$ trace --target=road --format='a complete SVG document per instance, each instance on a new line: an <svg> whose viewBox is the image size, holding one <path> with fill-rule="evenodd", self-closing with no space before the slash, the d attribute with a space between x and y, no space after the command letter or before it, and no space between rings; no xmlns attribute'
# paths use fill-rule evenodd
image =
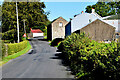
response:
<svg viewBox="0 0 120 80"><path fill-rule="evenodd" d="M60 53L55 51L57 51L57 48L55 47L51 47L49 44L49 42L36 39L34 39L30 41L31 45L32 45L33 49L32 53L28 53L17 58L10 61L2 67L2 77L5 78L74 78L72 77L74 76L69 73L71 72L66 70L67 68L61 64L61 59L58 59L56 55L55 57L55 55Z"/></svg>

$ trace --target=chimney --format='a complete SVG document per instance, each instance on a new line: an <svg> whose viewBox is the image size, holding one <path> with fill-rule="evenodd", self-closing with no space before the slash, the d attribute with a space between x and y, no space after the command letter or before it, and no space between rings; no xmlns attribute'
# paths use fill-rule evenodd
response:
<svg viewBox="0 0 120 80"><path fill-rule="evenodd" d="M92 7L92 13L96 12L95 11L94 7L93 9Z"/></svg>
<svg viewBox="0 0 120 80"><path fill-rule="evenodd" d="M85 13L83 11L80 13Z"/></svg>
<svg viewBox="0 0 120 80"><path fill-rule="evenodd" d="M73 18L70 18L70 22L72 19Z"/></svg>

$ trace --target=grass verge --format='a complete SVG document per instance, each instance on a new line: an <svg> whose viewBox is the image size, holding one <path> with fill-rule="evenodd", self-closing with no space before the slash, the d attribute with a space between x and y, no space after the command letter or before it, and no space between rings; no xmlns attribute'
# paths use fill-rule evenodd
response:
<svg viewBox="0 0 120 80"><path fill-rule="evenodd" d="M9 61L18 57L28 52L32 47L28 41L27 47L21 51L14 54L8 56L2 59L2 61L0 61L0 66L1 66Z"/></svg>

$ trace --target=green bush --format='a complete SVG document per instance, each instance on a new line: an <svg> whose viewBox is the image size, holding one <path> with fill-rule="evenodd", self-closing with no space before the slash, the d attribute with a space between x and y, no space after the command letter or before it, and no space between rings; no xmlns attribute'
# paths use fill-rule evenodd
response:
<svg viewBox="0 0 120 80"><path fill-rule="evenodd" d="M120 55L120 41L118 44L118 52Z"/></svg>
<svg viewBox="0 0 120 80"><path fill-rule="evenodd" d="M120 53L118 53L119 50L117 44L118 43L112 42L109 44L103 43L99 43L95 41L90 39L89 37L84 34L86 33L77 34L75 33L69 36L63 41L61 43L58 48L59 49L62 51L65 58L64 58L69 64L72 71L76 76L78 79L83 80L115 80L119 79L120 73Z"/></svg>
<svg viewBox="0 0 120 80"><path fill-rule="evenodd" d="M53 40L52 40L50 44L52 46L58 46L58 44L62 41L64 40L61 38L57 38Z"/></svg>
<svg viewBox="0 0 120 80"><path fill-rule="evenodd" d="M18 52L26 48L28 43L29 42L25 40L25 41L18 43L13 43L7 44L8 46L8 55L10 55Z"/></svg>

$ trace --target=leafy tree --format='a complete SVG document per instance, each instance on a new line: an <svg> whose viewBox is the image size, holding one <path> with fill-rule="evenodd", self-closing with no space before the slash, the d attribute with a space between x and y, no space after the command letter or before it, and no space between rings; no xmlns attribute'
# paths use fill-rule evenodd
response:
<svg viewBox="0 0 120 80"><path fill-rule="evenodd" d="M91 13L92 11L92 6L90 5L86 7L86 11L84 12Z"/></svg>
<svg viewBox="0 0 120 80"><path fill-rule="evenodd" d="M89 13L93 12L92 11L92 8L94 8L96 13L97 13L101 16L103 17L111 15L115 15L117 11L117 13L120 13L120 1L118 2L97 2L96 4L87 6L86 8L86 12ZM116 12L115 11L116 8Z"/></svg>
<svg viewBox="0 0 120 80"><path fill-rule="evenodd" d="M34 26L38 26L37 28L41 29L43 31L44 28L45 30L45 25L46 27L49 22L50 22L47 17L48 13L49 12L45 12L44 10L46 7L44 3L42 2L17 2L18 4L18 12L19 24L20 32L23 33L24 33L24 30L23 19L25 19L27 33L28 32L30 31L30 28L34 28ZM17 25L16 14L16 3L14 2L4 2L2 6L2 31L3 33L10 30L14 29L15 32L17 30L17 26L15 25ZM14 38L17 38L17 36L12 39L17 40ZM22 36L23 35L19 36L22 37Z"/></svg>

